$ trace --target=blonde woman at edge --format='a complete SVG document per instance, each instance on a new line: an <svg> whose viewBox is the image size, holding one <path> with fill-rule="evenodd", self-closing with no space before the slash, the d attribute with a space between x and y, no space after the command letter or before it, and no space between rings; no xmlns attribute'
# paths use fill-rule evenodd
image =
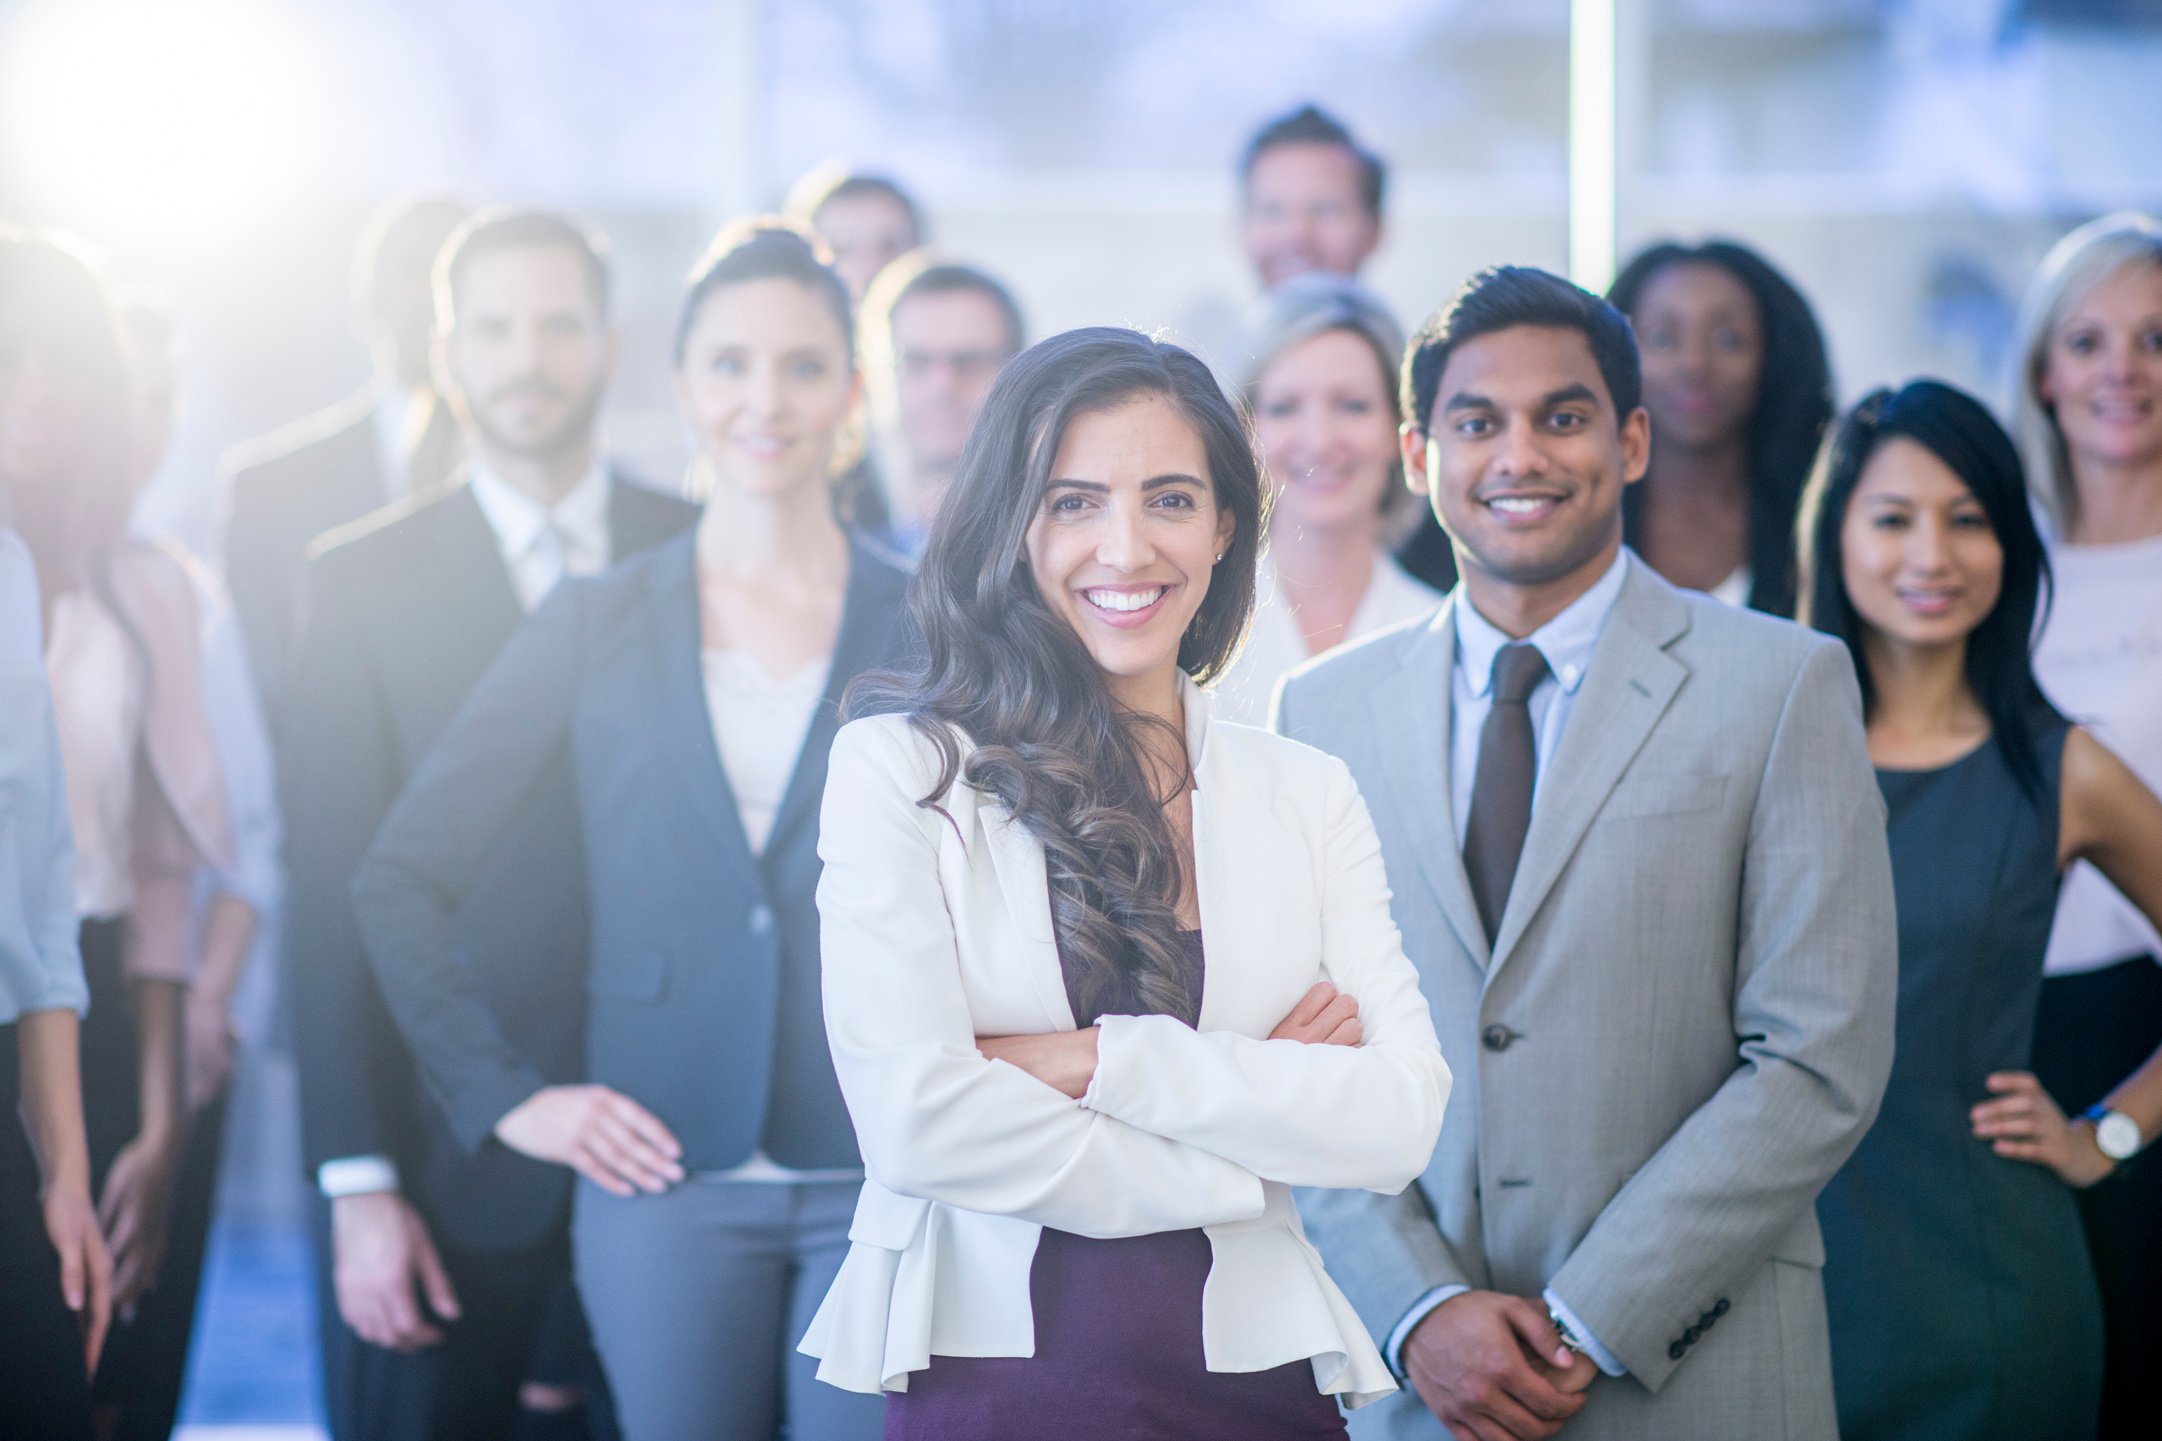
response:
<svg viewBox="0 0 2162 1441"><path fill-rule="evenodd" d="M1404 570L1389 552L1419 508L1402 480L1396 376L1403 346L1402 331L1381 301L1354 279L1315 272L1284 283L1262 303L1240 388L1251 415L1272 501L1258 574L1255 616L1243 650L1214 689L1214 714L1237 723L1263 724L1277 680L1312 657L1434 610L1442 596Z"/></svg>
<svg viewBox="0 0 2162 1441"><path fill-rule="evenodd" d="M2054 581L2053 602L2033 659L2037 678L2055 705L2126 762L2150 789L2162 789L2162 220L2125 212L2095 221L2066 235L2043 261L2020 318L2016 429L2031 494L2042 514ZM2033 1057L2036 1075L2065 1114L2091 1122L2105 1151L2120 1163L2152 1140L2109 1105L2112 1090L2162 1042L2162 945L2139 911L2084 862L2067 872L2048 949ZM2162 1398L2152 1382L2162 1365L2162 1169L2126 1166L2078 1196L2103 1295L2107 1337L2101 1437L2162 1436Z"/></svg>

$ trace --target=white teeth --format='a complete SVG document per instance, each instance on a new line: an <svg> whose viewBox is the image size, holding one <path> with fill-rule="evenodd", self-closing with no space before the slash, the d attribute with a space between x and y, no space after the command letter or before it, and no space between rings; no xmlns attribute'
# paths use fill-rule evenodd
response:
<svg viewBox="0 0 2162 1441"><path fill-rule="evenodd" d="M1088 590L1083 592L1084 596L1091 604L1107 610L1123 612L1131 612L1144 609L1153 604L1164 594L1164 586L1147 591L1131 592L1107 590Z"/></svg>
<svg viewBox="0 0 2162 1441"><path fill-rule="evenodd" d="M1547 498L1537 497L1500 497L1488 502L1490 508L1508 513L1519 514L1528 514L1549 504Z"/></svg>

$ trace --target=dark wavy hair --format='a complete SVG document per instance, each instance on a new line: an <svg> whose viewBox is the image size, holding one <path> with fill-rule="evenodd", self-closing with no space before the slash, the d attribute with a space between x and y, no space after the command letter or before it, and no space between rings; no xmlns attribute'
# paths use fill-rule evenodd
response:
<svg viewBox="0 0 2162 1441"><path fill-rule="evenodd" d="M1744 286L1755 300L1763 333L1763 363L1748 425L1750 607L1782 616L1793 614L1797 593L1793 552L1794 517L1818 447L1836 407L1825 339L1808 301L1788 279L1755 251L1732 241L1714 240L1693 246L1664 241L1635 255L1609 288L1609 302L1633 317L1645 287L1658 272L1681 263L1707 264L1726 271ZM1644 486L1624 490L1624 537L1633 545L1639 542ZM1653 469L1658 465L1655 435Z"/></svg>
<svg viewBox="0 0 2162 1441"><path fill-rule="evenodd" d="M1215 503L1233 516L1235 530L1179 650L1179 666L1198 683L1220 676L1235 656L1251 616L1265 504L1251 431L1202 362L1183 349L1122 328L1087 328L1052 336L1023 352L1003 369L971 431L909 596L924 658L911 672L867 678L851 690L849 710L898 712L941 753L941 774L920 804L935 811L957 779L997 799L1044 845L1054 928L1063 955L1081 971L1080 997L1093 1009L1129 995L1192 1024L1197 1018L1179 979L1179 854L1140 746L1142 727L1169 725L1120 708L1080 637L1040 596L1025 553L1026 532L1041 510L1062 436L1074 418L1154 395L1173 403L1203 442Z"/></svg>
<svg viewBox="0 0 2162 1441"><path fill-rule="evenodd" d="M1965 674L2009 769L2029 798L2041 799L2042 769L2035 738L2038 724L2057 716L2031 670L2031 646L2047 607L2051 568L2030 507L2022 466L2015 445L1986 407L1968 394L1940 381L1919 378L1894 391L1882 387L1862 399L1839 424L1807 482L1797 525L1801 583L1800 620L1844 642L1853 656L1866 711L1874 707L1874 687L1861 640L1867 624L1855 610L1843 578L1841 533L1852 499L1868 461L1887 440L1901 435L1923 446L1954 472L1982 506L2003 553L2002 589L1994 607L1966 640Z"/></svg>

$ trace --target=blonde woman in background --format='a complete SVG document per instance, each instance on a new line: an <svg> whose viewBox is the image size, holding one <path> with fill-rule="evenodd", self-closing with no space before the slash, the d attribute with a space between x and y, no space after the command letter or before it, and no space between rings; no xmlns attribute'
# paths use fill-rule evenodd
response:
<svg viewBox="0 0 2162 1441"><path fill-rule="evenodd" d="M1406 572L1389 552L1416 507L1402 482L1398 443L1397 370L1403 346L1402 330L1379 299L1353 279L1315 272L1284 283L1271 294L1258 316L1240 389L1250 410L1272 498L1252 624L1245 645L1215 690L1214 713L1224 720L1257 725L1265 723L1272 693L1280 677L1320 653L1431 611L1442 596Z"/></svg>
<svg viewBox="0 0 2162 1441"><path fill-rule="evenodd" d="M2128 212L2099 219L2070 233L2046 256L2022 308L2015 421L2031 494L2043 518L2054 577L2054 601L2035 652L2036 675L2053 702L2122 758L2150 788L2162 787L2162 221ZM2162 1042L2162 946L2143 916L2092 867L2082 864L2068 872L2052 930L2035 1041L2034 1070L2068 1116L2087 1114L2105 1151L2120 1161L2153 1139L2099 1103L2107 1092ZM2162 1436L2162 1404L2152 1383L2162 1364L2162 1169L2127 1166L2078 1196L2103 1295L2107 1343L2101 1437Z"/></svg>

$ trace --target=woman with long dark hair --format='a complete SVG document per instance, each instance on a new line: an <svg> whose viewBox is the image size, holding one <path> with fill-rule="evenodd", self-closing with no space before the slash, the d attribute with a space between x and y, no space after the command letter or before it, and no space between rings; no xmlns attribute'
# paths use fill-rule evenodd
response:
<svg viewBox="0 0 2162 1441"><path fill-rule="evenodd" d="M2079 859L2095 863L2154 917L2162 917L2162 806L2113 755L2044 700L2028 661L2049 572L2012 442L1980 403L1945 384L1925 380L1870 395L1841 424L1807 493L1802 528L1804 619L1849 645L1862 683L1869 745L1888 812L1901 942L1895 1069L1874 1127L1819 1199L1840 1432L1851 1441L2094 1436L2102 1363L2101 1309L2073 1195L2115 1169L2123 1116L2147 1135L2162 1121L2162 1051L2111 1088L2105 1119L2068 1121L2029 1069L2045 951L2062 871Z"/></svg>
<svg viewBox="0 0 2162 1441"><path fill-rule="evenodd" d="M1834 404L1826 345L1809 303L1786 277L1753 250L1729 240L1697 244L1657 243L1632 259L1612 285L1607 298L1632 320L1642 361L1644 402L1652 418L1652 456L1646 478L1624 494L1625 539L1656 571L1675 584L1781 616L1792 615L1796 596L1793 551L1795 510Z"/></svg>
<svg viewBox="0 0 2162 1441"><path fill-rule="evenodd" d="M1290 1186L1403 1188L1430 1158L1449 1084L1431 1022L1391 917L1376 836L1345 766L1279 737L1211 719L1200 686L1224 670L1250 618L1264 507L1251 437L1203 365L1187 352L1122 329L1087 329L1047 339L1008 364L978 419L910 597L926 661L858 698L881 713L845 726L832 751L821 833L826 1031L867 1164L848 1259L803 1343L832 1384L887 1395L888 1438L1340 1436L1337 1397L1354 1406L1395 1389L1373 1343L1302 1237Z"/></svg>
<svg viewBox="0 0 2162 1441"><path fill-rule="evenodd" d="M202 692L197 594L184 556L130 538L134 385L114 305L100 277L67 246L39 237L0 233L0 348L14 377L0 392L8 444L0 458L0 489L37 565L45 612L45 645L75 846L75 899L91 1006L81 1032L83 1094L92 1176L113 1258L114 1311L125 1319L163 1275L174 1181L190 1127L183 1080L182 1014L200 957L192 891L199 872L230 872L233 849L223 775ZM93 1384L102 1424L135 1436L168 1430L184 1367L187 1317L152 1310L117 1322Z"/></svg>
<svg viewBox="0 0 2162 1441"><path fill-rule="evenodd" d="M2065 235L2040 265L2020 314L2015 421L2032 498L2043 519L2055 580L2055 601L2034 653L2037 676L2055 703L2081 719L2151 787L2162 789L2162 217L2127 212L2100 218ZM2141 908L2090 866L2068 874L2050 943L2036 1039L2035 1069L2059 1103L2076 1112L2101 1099L2123 1073L2162 1042L2162 949ZM2105 1438L2162 1436L2162 1302L2162 1166L2129 1166L2078 1198L2103 1292L2107 1336L2101 1433Z"/></svg>
<svg viewBox="0 0 2162 1441"><path fill-rule="evenodd" d="M427 1018L406 1032L459 1134L578 1171L571 1241L577 1283L628 1441L754 1441L783 1435L849 1441L878 1434L878 1406L813 1382L810 1363L787 1352L841 1263L862 1165L823 1039L819 997L817 810L843 690L860 672L899 661L905 574L836 522L829 487L848 459L849 421L859 390L847 289L810 238L777 221L751 220L724 229L693 272L681 307L673 365L677 404L696 441L690 488L706 497L696 529L592 580L565 581L507 646L408 784L353 880L356 914L386 995L400 1014ZM590 913L589 953L581 991L519 999L586 1026L584 1083L538 1075L498 1040L503 1028L459 959L462 910L530 790L568 769L575 782L575 829L584 872L562 877Z"/></svg>

